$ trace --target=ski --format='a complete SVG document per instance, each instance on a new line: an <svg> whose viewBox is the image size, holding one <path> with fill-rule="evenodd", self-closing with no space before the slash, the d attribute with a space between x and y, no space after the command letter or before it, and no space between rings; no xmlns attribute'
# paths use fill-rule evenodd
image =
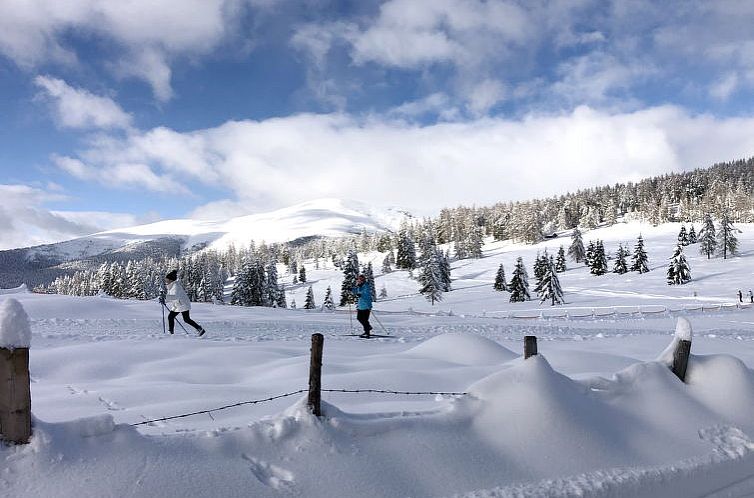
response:
<svg viewBox="0 0 754 498"><path fill-rule="evenodd" d="M360 334L343 334L343 336L357 337L365 339L376 338L390 338L395 336L388 335L374 334L370 334L370 336L366 337L364 337Z"/></svg>

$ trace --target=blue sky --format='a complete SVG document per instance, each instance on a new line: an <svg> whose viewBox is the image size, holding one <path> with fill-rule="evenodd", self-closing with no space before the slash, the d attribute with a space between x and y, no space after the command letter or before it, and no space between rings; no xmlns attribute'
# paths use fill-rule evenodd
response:
<svg viewBox="0 0 754 498"><path fill-rule="evenodd" d="M130 2L14 0L0 4L0 249L62 239L101 229L177 217L219 218L269 210L320 197L355 198L378 205L398 205L421 215L437 213L441 207L522 199L686 169L754 155L754 36L754 3L741 1L547 0L353 0L134 0Z"/></svg>

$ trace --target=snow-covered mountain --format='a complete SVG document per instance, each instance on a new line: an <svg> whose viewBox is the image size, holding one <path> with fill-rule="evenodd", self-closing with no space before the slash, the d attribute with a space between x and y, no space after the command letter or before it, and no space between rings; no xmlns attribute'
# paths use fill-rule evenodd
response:
<svg viewBox="0 0 754 498"><path fill-rule="evenodd" d="M328 198L306 202L274 211L213 221L186 219L167 220L149 224L106 231L58 243L0 252L0 286L14 286L24 282L49 281L63 271L52 269L60 264L85 260L118 260L135 259L149 255L174 255L185 249L208 247L225 250L231 243L238 247L246 246L251 242L284 242L312 236L335 237L359 233L364 230L371 232L396 230L403 219L411 216L407 212L396 208L378 208L356 201Z"/></svg>

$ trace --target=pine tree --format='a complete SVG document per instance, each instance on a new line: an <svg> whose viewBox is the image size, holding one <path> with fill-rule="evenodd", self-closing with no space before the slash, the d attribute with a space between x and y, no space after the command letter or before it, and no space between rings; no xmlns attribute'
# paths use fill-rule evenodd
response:
<svg viewBox="0 0 754 498"><path fill-rule="evenodd" d="M356 278L359 272L359 266L358 257L355 250L351 249L348 253L346 261L343 267L343 272L344 278L341 287L341 297L339 305L343 307L356 301L352 291L356 284Z"/></svg>
<svg viewBox="0 0 754 498"><path fill-rule="evenodd" d="M613 272L619 274L624 274L628 272L628 269L626 259L628 255L628 251L620 244L617 252L615 261L613 269Z"/></svg>
<svg viewBox="0 0 754 498"><path fill-rule="evenodd" d="M307 291L305 303L304 305L304 309L315 309L316 307L314 296L314 294L312 286L309 286Z"/></svg>
<svg viewBox="0 0 754 498"><path fill-rule="evenodd" d="M632 271L636 271L640 273L645 273L649 271L648 264L648 258L644 248L644 243L643 238L639 234L632 258L632 264L630 270Z"/></svg>
<svg viewBox="0 0 754 498"><path fill-rule="evenodd" d="M734 234L736 232L741 232L733 226L728 210L725 210L721 217L719 227L717 234L717 243L718 253L723 255L725 260L729 255L732 256L736 255L738 247L738 241Z"/></svg>
<svg viewBox="0 0 754 498"><path fill-rule="evenodd" d="M381 299L387 298L388 297L388 293L385 285L384 282L380 290L379 297Z"/></svg>
<svg viewBox="0 0 754 498"><path fill-rule="evenodd" d="M534 275L535 279L535 287L539 286L547 270L548 260L548 256L546 250L544 255L537 254L534 265L533 270Z"/></svg>
<svg viewBox="0 0 754 498"><path fill-rule="evenodd" d="M572 235L572 241L570 246L568 252L569 257L576 263L580 263L584 261L586 255L581 234L578 228L574 228Z"/></svg>
<svg viewBox="0 0 754 498"><path fill-rule="evenodd" d="M677 239L679 243L683 246L686 246L690 244L689 240L685 225L682 225Z"/></svg>
<svg viewBox="0 0 754 498"><path fill-rule="evenodd" d="M392 251L390 251L385 257L383 260L382 265L382 273L385 274L390 273L393 271L392 266Z"/></svg>
<svg viewBox="0 0 754 498"><path fill-rule="evenodd" d="M697 235L695 229L696 228L692 225L689 231L688 236L688 240L689 244L695 244L698 242Z"/></svg>
<svg viewBox="0 0 754 498"><path fill-rule="evenodd" d="M299 278L298 278L300 283L306 283L307 279L306 270L303 264L302 264L299 270Z"/></svg>
<svg viewBox="0 0 754 498"><path fill-rule="evenodd" d="M494 290L499 291L506 291L507 289L505 273L503 264L501 263L497 271L495 279L493 286Z"/></svg>
<svg viewBox="0 0 754 498"><path fill-rule="evenodd" d="M396 263L396 267L400 269L412 270L416 268L417 263L415 247L414 243L408 235L407 231L404 227L399 233L398 238Z"/></svg>
<svg viewBox="0 0 754 498"><path fill-rule="evenodd" d="M375 282L372 263L369 262L362 273L365 275L366 282L369 284L370 293L373 301L377 301L377 298Z"/></svg>
<svg viewBox="0 0 754 498"><path fill-rule="evenodd" d="M545 272L541 281L535 290L540 298L540 303L550 300L552 305L559 304L563 304L563 294L552 257L550 257L545 268Z"/></svg>
<svg viewBox="0 0 754 498"><path fill-rule="evenodd" d="M483 243L483 234L482 229L478 224L474 224L469 231L469 234L466 243L467 252L469 257L478 259L482 257L483 253L482 251Z"/></svg>
<svg viewBox="0 0 754 498"><path fill-rule="evenodd" d="M334 310L335 309L335 305L332 296L332 291L330 286L327 287L327 288L325 297L323 303L323 309L330 311Z"/></svg>
<svg viewBox="0 0 754 498"><path fill-rule="evenodd" d="M561 245L559 248L555 263L555 269L557 273L565 272L567 269L565 253L564 247Z"/></svg>
<svg viewBox="0 0 754 498"><path fill-rule="evenodd" d="M700 253L706 255L709 260L712 254L714 254L717 245L716 230L711 215L706 212L704 219L703 225L699 235L700 248Z"/></svg>
<svg viewBox="0 0 754 498"><path fill-rule="evenodd" d="M445 254L439 253L441 264L441 271L442 281L444 286L443 292L447 292L451 291L451 285L452 281L451 274L451 269L449 252L447 250Z"/></svg>
<svg viewBox="0 0 754 498"><path fill-rule="evenodd" d="M584 260L587 267L592 268L594 263L595 247L595 242L590 240L585 253Z"/></svg>
<svg viewBox="0 0 754 498"><path fill-rule="evenodd" d="M528 277L521 257L518 257L515 268L514 269L512 278L508 286L510 293L510 302L522 302L530 299L530 296L528 288Z"/></svg>
<svg viewBox="0 0 754 498"><path fill-rule="evenodd" d="M421 286L419 292L423 295L434 305L435 301L442 301L442 294L445 286L442 275L441 260L441 253L435 249L422 268L418 281Z"/></svg>
<svg viewBox="0 0 754 498"><path fill-rule="evenodd" d="M292 298L290 308L293 309L297 309L297 306L295 298Z"/></svg>
<svg viewBox="0 0 754 498"><path fill-rule="evenodd" d="M593 254L592 258L592 263L590 267L590 272L595 275L599 276L605 274L608 270L607 261L603 243L602 241L598 239L594 246Z"/></svg>
<svg viewBox="0 0 754 498"><path fill-rule="evenodd" d="M676 248L672 257L667 273L667 281L668 285L677 285L684 284L692 279L689 266L683 253L683 246L679 243Z"/></svg>

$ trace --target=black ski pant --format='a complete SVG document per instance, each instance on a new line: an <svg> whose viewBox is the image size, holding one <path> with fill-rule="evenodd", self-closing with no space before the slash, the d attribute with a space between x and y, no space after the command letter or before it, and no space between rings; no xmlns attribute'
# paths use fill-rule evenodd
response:
<svg viewBox="0 0 754 498"><path fill-rule="evenodd" d="M357 321L359 321L363 327L365 333L369 333L372 329L372 327L369 322L369 318L371 311L370 309L363 310L359 309L357 312Z"/></svg>
<svg viewBox="0 0 754 498"><path fill-rule="evenodd" d="M192 326L199 332L202 328L201 326L190 318L190 311L182 311L181 314L184 322ZM170 311L168 315L168 325L169 331L172 335L174 332L175 317L180 313L174 311Z"/></svg>

